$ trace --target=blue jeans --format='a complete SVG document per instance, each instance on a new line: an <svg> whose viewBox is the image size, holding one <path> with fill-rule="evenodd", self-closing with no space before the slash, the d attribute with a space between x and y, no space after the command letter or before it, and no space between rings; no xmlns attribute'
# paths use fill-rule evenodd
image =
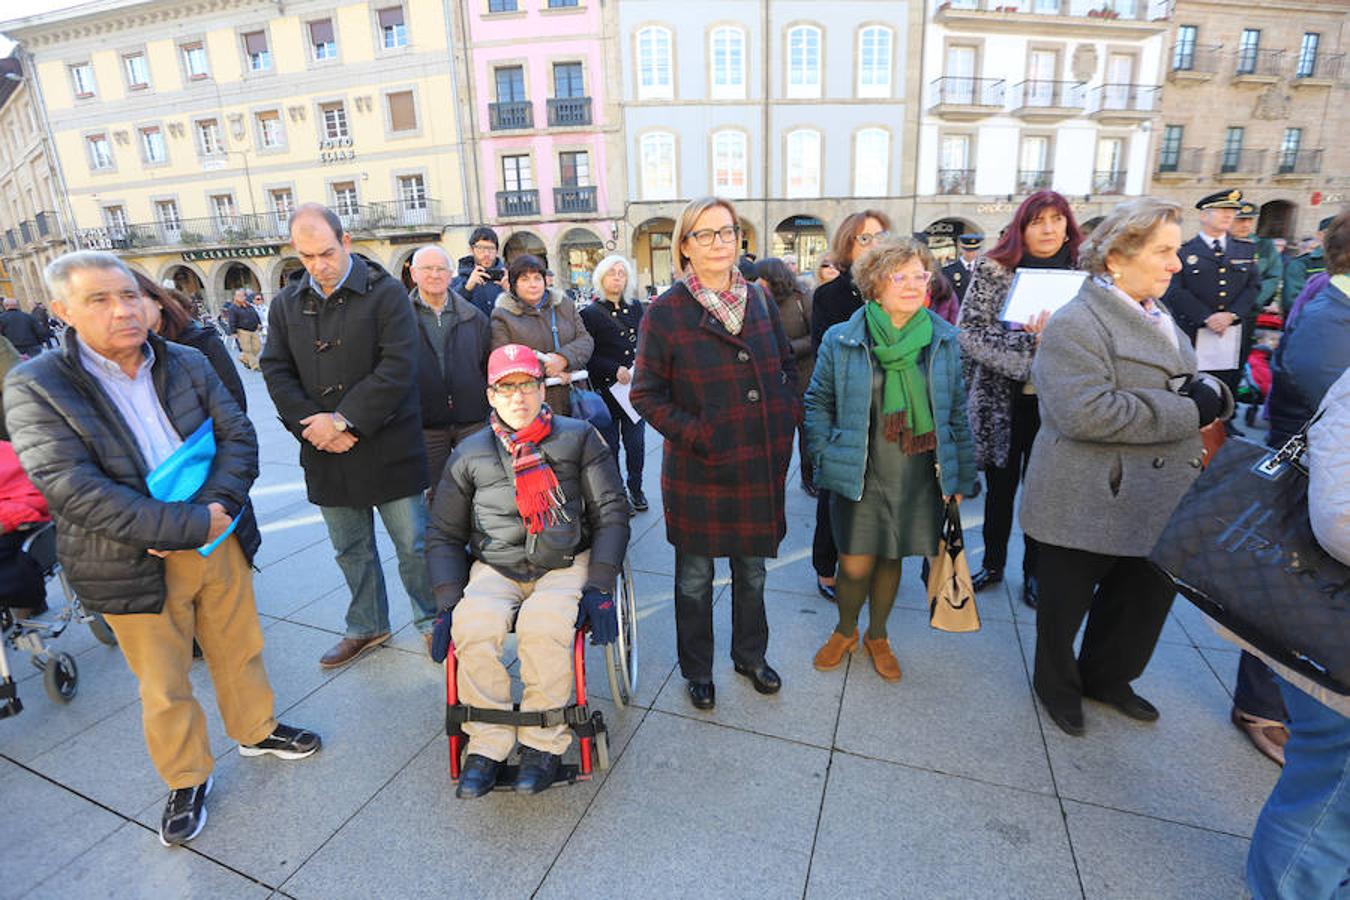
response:
<svg viewBox="0 0 1350 900"><path fill-rule="evenodd" d="M351 600L346 617L346 637L367 638L390 632L388 599L383 572L377 552L372 507L320 507L339 564L351 593ZM430 633L438 612L430 586L424 551L424 538L427 520L427 505L421 492L415 495L386 502L376 507L396 548L400 577L411 600L414 624L419 632Z"/></svg>
<svg viewBox="0 0 1350 900"><path fill-rule="evenodd" d="M1278 781L1261 812L1252 836L1247 865L1247 882L1255 900L1330 900L1350 896L1350 720L1276 677L1289 713L1289 740L1285 748L1286 763Z"/></svg>

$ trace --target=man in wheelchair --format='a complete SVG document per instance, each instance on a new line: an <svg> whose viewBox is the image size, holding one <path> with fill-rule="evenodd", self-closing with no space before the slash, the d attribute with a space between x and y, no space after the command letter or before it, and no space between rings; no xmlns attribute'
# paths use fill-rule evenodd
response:
<svg viewBox="0 0 1350 900"><path fill-rule="evenodd" d="M568 704L572 688L572 647L575 630L589 622L594 643L611 643L618 634L613 592L630 537L627 498L612 455L598 432L586 422L553 414L543 403L543 371L532 349L514 344L495 349L487 362L491 427L465 438L449 459L434 498L426 543L430 578L441 612L435 627L431 657L444 662L452 639L459 665L457 678L461 701L474 708L512 710L511 679L501 659L502 644L514 620L524 692L520 711L556 710ZM516 792L537 793L552 785L572 736L566 724L543 727L469 721L462 726L470 741L456 796L478 797L493 789L500 766L518 742L523 746Z"/></svg>

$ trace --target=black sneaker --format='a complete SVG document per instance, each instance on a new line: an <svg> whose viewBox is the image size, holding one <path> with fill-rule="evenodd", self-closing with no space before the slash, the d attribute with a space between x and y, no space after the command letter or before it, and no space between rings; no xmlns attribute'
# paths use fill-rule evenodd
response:
<svg viewBox="0 0 1350 900"><path fill-rule="evenodd" d="M561 756L523 745L515 788L517 793L534 794L540 793L550 787L556 778L561 760Z"/></svg>
<svg viewBox="0 0 1350 900"><path fill-rule="evenodd" d="M194 839L203 829L207 821L206 798L212 788L212 778L208 776L205 782L194 787L171 790L162 818L159 833L160 842L167 847L182 845Z"/></svg>
<svg viewBox="0 0 1350 900"><path fill-rule="evenodd" d="M639 512L646 512L649 508L649 503L644 493L640 487L634 489L630 489L629 493L630 503L635 510Z"/></svg>
<svg viewBox="0 0 1350 900"><path fill-rule="evenodd" d="M286 760L293 760L306 758L321 748L321 738L316 733L278 723L269 737L255 745L240 745L239 751L242 756L251 757L271 754Z"/></svg>

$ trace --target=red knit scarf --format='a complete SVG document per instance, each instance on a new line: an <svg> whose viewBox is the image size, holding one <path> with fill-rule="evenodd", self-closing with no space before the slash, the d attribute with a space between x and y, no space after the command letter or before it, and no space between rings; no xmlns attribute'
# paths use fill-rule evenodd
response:
<svg viewBox="0 0 1350 900"><path fill-rule="evenodd" d="M494 410L489 421L494 432L512 457L515 480L517 508L529 533L539 533L562 517L565 498L555 474L537 447L551 432L551 411L544 405L535 419L523 428L513 431L504 424Z"/></svg>

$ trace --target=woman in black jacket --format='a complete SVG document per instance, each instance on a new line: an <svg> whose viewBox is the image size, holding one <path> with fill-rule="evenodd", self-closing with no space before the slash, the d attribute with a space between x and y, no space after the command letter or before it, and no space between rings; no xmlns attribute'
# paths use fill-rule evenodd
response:
<svg viewBox="0 0 1350 900"><path fill-rule="evenodd" d="M838 276L816 288L812 296L811 332L813 349L818 351L825 331L834 325L847 321L863 304L863 297L854 282L850 271L853 263L877 241L889 233L892 227L889 217L881 211L869 209L848 215L840 224L831 242L829 256L838 272ZM817 591L829 601L834 602L838 553L832 534L829 491L820 490L817 494L816 526L813 539L812 562L817 575Z"/></svg>
<svg viewBox="0 0 1350 900"><path fill-rule="evenodd" d="M135 276L141 292L147 300L148 329L175 343L192 347L204 354L230 394L240 406L247 414L247 399L242 381L229 352L216 329L197 322L190 315L191 301L174 289L161 287L138 271Z"/></svg>

